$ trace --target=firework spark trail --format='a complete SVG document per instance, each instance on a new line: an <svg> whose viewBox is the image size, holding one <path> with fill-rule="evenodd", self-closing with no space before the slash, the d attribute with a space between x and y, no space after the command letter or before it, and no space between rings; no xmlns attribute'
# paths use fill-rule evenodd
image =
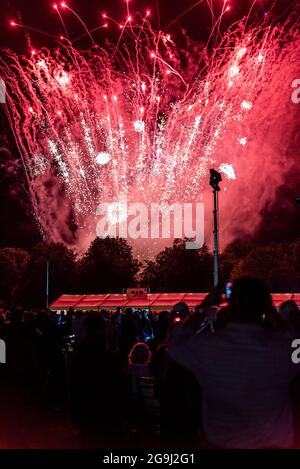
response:
<svg viewBox="0 0 300 469"><path fill-rule="evenodd" d="M170 35L154 31L147 16L140 16L140 25L132 22L122 29L117 48L113 45L104 49L97 46L86 52L79 52L68 42L56 51L41 49L29 59L6 50L0 61L0 72L7 85L7 113L25 167L35 212L47 238L85 247L95 234L96 208L101 202L186 202L207 201L210 196L207 180L210 167L224 168L225 191L221 204L224 240L229 241L238 233L255 231L260 221L260 211L272 200L296 156L296 148L300 146L297 130L296 107L291 104L291 83L299 74L300 33L289 24L279 27L261 26L245 31L240 24L225 35L217 48L212 50L190 42L189 50L177 49ZM78 227L76 234L69 228L70 216Z"/></svg>

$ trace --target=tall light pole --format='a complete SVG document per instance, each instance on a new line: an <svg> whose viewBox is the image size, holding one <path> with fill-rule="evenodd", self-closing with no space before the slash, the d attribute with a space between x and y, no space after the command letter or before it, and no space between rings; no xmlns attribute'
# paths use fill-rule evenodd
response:
<svg viewBox="0 0 300 469"><path fill-rule="evenodd" d="M214 287L218 286L219 280L219 238L218 215L218 193L221 189L220 190L219 184L222 180L221 174L212 168L210 171L210 185L213 189L214 201L214 208L213 212L214 224L214 232L213 230L214 238L214 249L213 253L214 259Z"/></svg>
<svg viewBox="0 0 300 469"><path fill-rule="evenodd" d="M47 255L46 262L46 283L45 287L46 299L46 309L50 308L49 307L49 258Z"/></svg>

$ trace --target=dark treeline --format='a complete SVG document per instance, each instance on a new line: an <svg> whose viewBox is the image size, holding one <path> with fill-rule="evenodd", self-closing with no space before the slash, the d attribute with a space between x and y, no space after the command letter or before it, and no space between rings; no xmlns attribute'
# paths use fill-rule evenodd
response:
<svg viewBox="0 0 300 469"><path fill-rule="evenodd" d="M39 307L45 306L46 262L49 258L50 268L50 302L63 293L117 293L129 287L141 286L150 288L152 292L206 292L211 290L213 279L213 255L205 245L199 250L186 250L184 240L174 240L172 247L167 247L152 260L147 260L142 263L135 259L130 245L123 239L106 238L104 239L96 238L83 256L79 257L73 251L62 244L40 242L29 252L22 249L8 247L0 249L0 299L6 306ZM242 241L236 241L227 247L220 257L221 276L224 281L245 275L249 275L264 279L273 292L293 292L300 291L300 241L264 245Z"/></svg>

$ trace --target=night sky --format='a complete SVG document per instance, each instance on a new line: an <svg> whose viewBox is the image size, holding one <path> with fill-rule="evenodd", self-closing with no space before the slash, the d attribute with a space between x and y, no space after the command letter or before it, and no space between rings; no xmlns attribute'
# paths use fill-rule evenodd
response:
<svg viewBox="0 0 300 469"><path fill-rule="evenodd" d="M211 25L208 7L202 4L194 7L168 29L168 25L177 17L197 3L197 0L128 0L131 12L140 12L144 13L146 9L150 9L153 25L158 29L167 30L175 34L178 27L184 28L191 37L202 40L206 39L210 31ZM43 0L1 0L1 32L0 45L26 51L23 31L11 30L8 26L8 21L14 19L19 22L56 35L63 33L60 23L53 7L55 1ZM84 20L91 29L102 23L101 13L106 12L118 21L122 21L126 16L126 0L78 0L67 2ZM258 19L268 12L272 5L277 5L272 9L273 13L282 17L289 11L293 5L297 4L297 0L257 0L252 17ZM228 0L231 9L222 27L226 28L247 14L254 0ZM66 21L69 29L73 36L82 33L82 27L70 14ZM46 37L31 32L32 42L35 47L48 45ZM109 31L99 32L97 38L100 43L108 35L113 35L113 27ZM219 13L224 0L213 0L216 9ZM80 47L84 47L83 42Z"/></svg>
<svg viewBox="0 0 300 469"><path fill-rule="evenodd" d="M0 104L0 228L0 247L15 246L29 249L41 238L31 208L26 186L26 182L15 145L3 109ZM28 40L35 49L44 46L55 47L55 42L37 33L31 33L26 37L24 30L9 27L9 21L13 20L48 32L57 36L63 32L56 13L52 6L54 2L42 0L2 0L0 18L1 29L0 48L7 47L19 53L28 53ZM185 29L189 37L205 42L210 30L209 10L201 5L197 6L168 28L168 24L185 10L197 2L193 0L130 0L131 12L139 11L143 13L149 8L153 25L158 29L164 29L176 37L180 27ZM300 233L300 209L295 208L294 199L300 192L300 170L295 165L285 183L278 191L276 200L271 207L267 207L264 214L264 221L256 235L257 239L266 242L297 238ZM67 3L80 14L91 30L102 22L101 13L106 12L118 21L122 21L126 16L126 2L122 0L72 0ZM253 19L261 18L274 2L277 6L273 11L281 22L292 6L300 2L284 0L271 1L258 1L253 13ZM237 21L249 10L252 0L230 0L231 11L223 25L223 29ZM71 35L75 37L82 32L82 28L71 15L66 22ZM113 27L97 32L95 38L100 45L108 35L110 39L114 38ZM80 47L85 48L90 45L82 40ZM221 0L213 0L214 5L222 5ZM10 156L5 148L9 148Z"/></svg>

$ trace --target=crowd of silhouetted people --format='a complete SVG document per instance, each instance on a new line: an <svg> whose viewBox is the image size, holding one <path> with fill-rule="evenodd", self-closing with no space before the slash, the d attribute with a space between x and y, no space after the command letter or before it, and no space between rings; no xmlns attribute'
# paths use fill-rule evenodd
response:
<svg viewBox="0 0 300 469"><path fill-rule="evenodd" d="M2 310L0 314L0 337L6 343L6 364L0 365L0 373L28 406L45 406L55 412L65 412L84 438L122 446L129 440L134 445L192 448L287 448L299 446L300 394L300 313L294 301L286 301L276 311L267 287L259 280L247 277L234 281L230 298L225 302L222 288L215 289L202 303L191 311L184 302L177 303L170 311L156 311L127 308L114 310L86 311L73 310L61 311Z"/></svg>

